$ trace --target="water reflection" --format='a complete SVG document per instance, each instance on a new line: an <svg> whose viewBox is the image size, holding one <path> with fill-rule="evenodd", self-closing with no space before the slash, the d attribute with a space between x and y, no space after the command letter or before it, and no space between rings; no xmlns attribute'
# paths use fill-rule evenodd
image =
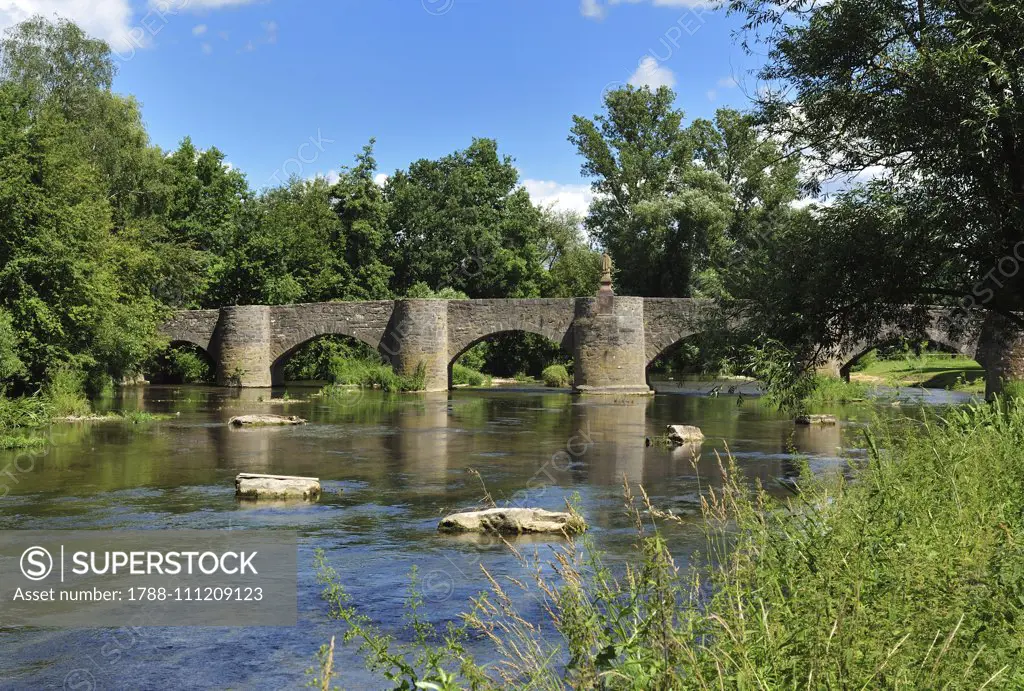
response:
<svg viewBox="0 0 1024 691"><path fill-rule="evenodd" d="M674 395L591 399L540 391L460 391L440 394L392 396L368 392L332 400L313 397L310 389L289 389L291 401L268 401L268 391L156 386L122 390L106 406L172 414L169 420L133 425L122 422L56 426L55 445L39 456L0 502L0 529L288 528L304 535L300 557L300 626L291 630L150 631L153 648L135 650L103 673L102 687L197 684L218 687L285 687L299 685L316 649L336 631L325 623L310 563L313 546L324 547L357 601L388 626L397 625L410 565L417 564L424 574L443 574L445 598L430 602L430 618L440 622L456 617L469 597L485 586L479 566L496 574L517 572L516 560L496 541L436 535L437 520L448 511L479 506L486 490L497 500L558 510L576 492L595 543L612 561L628 558L635 536L622 506L621 482L642 483L656 504L691 516L668 535L680 566L702 541L698 508L701 491L720 482L717 456L731 452L744 476L782 494L777 478L797 471L796 454L809 456L812 466L842 465L860 443L854 418L868 418L877 412L868 406L843 411L844 425L801 428L750 398ZM13 678L26 687L60 686L64 675L77 666L78 632L0 631L0 681ZM324 482L324 494L317 504L238 503L234 497L234 476L241 471L316 476ZM301 427L232 430L226 423L233 415L263 412L294 414L310 420ZM675 448L646 445L646 439L662 435L667 424L694 424L707 435L703 445ZM347 651L338 650L338 665L347 670L359 666ZM232 665L208 665L212 655L238 661ZM0 469L18 456L0 452ZM882 414L907 414L904 409L879 408ZM173 660L174 678L167 677L167 660ZM537 538L533 546L543 548L550 538Z"/></svg>

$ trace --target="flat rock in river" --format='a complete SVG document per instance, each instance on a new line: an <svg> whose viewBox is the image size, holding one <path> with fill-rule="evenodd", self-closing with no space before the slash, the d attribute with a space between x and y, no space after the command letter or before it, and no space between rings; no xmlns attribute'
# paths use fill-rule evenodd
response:
<svg viewBox="0 0 1024 691"><path fill-rule="evenodd" d="M535 533L561 533L570 534L582 532L587 528L581 517L568 512L556 512L533 508L516 508L495 508L477 511L469 511L452 514L442 519L437 528L441 532L461 533L467 532L508 535Z"/></svg>
<svg viewBox="0 0 1024 691"><path fill-rule="evenodd" d="M698 442L702 442L705 438L703 433L698 427L687 425L667 425L667 432L669 441L676 445L680 445Z"/></svg>
<svg viewBox="0 0 1024 691"><path fill-rule="evenodd" d="M296 416L287 416L264 414L250 415L237 416L230 419L228 425L235 427L283 426L305 424L307 421Z"/></svg>
<svg viewBox="0 0 1024 691"><path fill-rule="evenodd" d="M236 497L255 500L266 499L280 500L285 499L298 499L316 501L321 493L321 487L319 479L306 477L241 473L235 478L236 492Z"/></svg>

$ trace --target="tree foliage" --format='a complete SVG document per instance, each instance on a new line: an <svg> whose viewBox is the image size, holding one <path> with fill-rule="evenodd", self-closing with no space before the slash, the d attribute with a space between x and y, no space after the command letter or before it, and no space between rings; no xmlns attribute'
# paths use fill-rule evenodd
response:
<svg viewBox="0 0 1024 691"><path fill-rule="evenodd" d="M881 313L893 320L919 320L926 305L942 304L984 308L1020 321L1013 313L1024 307L1019 259L1024 232L1024 10L1017 0L996 0L974 3L949 0L851 1L811 4L800 0L732 0L731 10L743 16L751 50L767 45L769 58L760 75L767 87L759 98L758 119L787 152L800 152L810 160L814 188L829 179L860 181L857 176L874 173L879 178L869 185L855 184L790 241L786 263L819 274L815 289L804 292L802 313L821 325L826 342L834 342L838 334L873 330Z"/></svg>

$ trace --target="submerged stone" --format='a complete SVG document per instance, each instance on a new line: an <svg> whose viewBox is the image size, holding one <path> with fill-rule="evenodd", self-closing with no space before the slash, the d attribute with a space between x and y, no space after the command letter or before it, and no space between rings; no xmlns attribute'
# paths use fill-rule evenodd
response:
<svg viewBox="0 0 1024 691"><path fill-rule="evenodd" d="M250 500L271 499L277 500L286 499L299 499L311 501L316 501L321 493L321 486L318 478L291 476L242 473L235 478L236 492L236 497Z"/></svg>
<svg viewBox="0 0 1024 691"><path fill-rule="evenodd" d="M680 445L702 442L705 438L703 432L697 426L683 425L667 425L667 434L669 441L676 445Z"/></svg>
<svg viewBox="0 0 1024 691"><path fill-rule="evenodd" d="M449 515L442 519L438 526L439 532L454 533L470 532L475 533L507 535L537 533L555 533L574 534L586 531L586 524L580 516L567 512L556 512L533 508L493 508L484 510L462 512Z"/></svg>
<svg viewBox="0 0 1024 691"><path fill-rule="evenodd" d="M795 419L795 423L799 425L837 425L837 418L833 415L828 415L816 414L814 415L805 415L799 416Z"/></svg>
<svg viewBox="0 0 1024 691"><path fill-rule="evenodd" d="M306 420L295 416L286 416L263 414L258 415L249 415L237 416L230 419L228 425L235 427L281 426L306 424Z"/></svg>

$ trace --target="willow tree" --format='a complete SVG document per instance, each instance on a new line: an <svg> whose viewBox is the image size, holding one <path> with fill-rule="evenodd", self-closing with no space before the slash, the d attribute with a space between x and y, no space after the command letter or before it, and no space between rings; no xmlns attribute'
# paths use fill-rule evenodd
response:
<svg viewBox="0 0 1024 691"><path fill-rule="evenodd" d="M923 319L926 305L942 304L988 311L990 337L1003 343L989 367L1004 367L1013 347L1004 327L1024 328L1024 274L1019 265L1024 259L1024 38L1024 6L1017 0L844 0L828 3L805 0L730 0L730 10L745 17L745 44L752 50L768 49L768 58L760 72L758 114L774 138L814 162L813 187L836 177L856 183L806 231L804 265L819 263L823 285L802 287L804 311L822 316L821 338L832 342L877 330L884 321ZM876 179L869 185L855 185L865 174Z"/></svg>

